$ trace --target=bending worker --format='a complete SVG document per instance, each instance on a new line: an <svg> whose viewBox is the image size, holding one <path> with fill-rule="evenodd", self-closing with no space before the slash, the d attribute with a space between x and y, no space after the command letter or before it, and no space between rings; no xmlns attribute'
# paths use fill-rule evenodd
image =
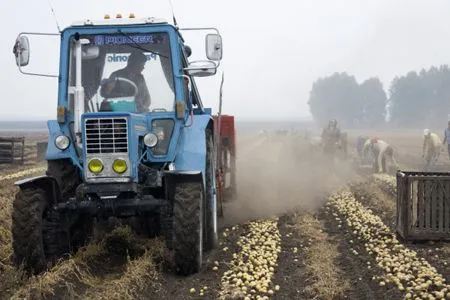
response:
<svg viewBox="0 0 450 300"><path fill-rule="evenodd" d="M394 157L394 151L392 147L386 142L377 138L372 138L370 141L371 147L370 145L373 155L374 161L374 167L376 171L380 173L387 171L386 164L386 158L390 161L395 168L398 168L398 165Z"/></svg>
<svg viewBox="0 0 450 300"><path fill-rule="evenodd" d="M425 129L424 131L424 135L423 150L422 158L425 158L426 164L425 168L427 171L430 166L432 161L437 161L440 155L442 142L440 138L436 133L432 133L429 129Z"/></svg>

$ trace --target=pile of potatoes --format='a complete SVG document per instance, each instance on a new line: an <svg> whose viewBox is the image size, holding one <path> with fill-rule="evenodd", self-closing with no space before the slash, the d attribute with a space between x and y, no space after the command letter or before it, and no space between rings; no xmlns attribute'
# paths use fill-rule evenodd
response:
<svg viewBox="0 0 450 300"><path fill-rule="evenodd" d="M277 219L253 221L249 223L249 233L240 237L237 243L239 247L239 252L233 254L233 258L230 264L230 269L224 273L221 280L222 286L220 293L220 299L267 299L277 291L279 290L279 286L273 286L271 280L274 274L277 263L278 255L281 251L280 243L281 239L277 224Z"/></svg>
<svg viewBox="0 0 450 300"><path fill-rule="evenodd" d="M377 184L381 189L387 192L392 195L396 195L396 187L397 183L396 181L396 177L391 175L385 174L374 174L371 176L371 180Z"/></svg>
<svg viewBox="0 0 450 300"><path fill-rule="evenodd" d="M444 278L423 258L418 258L416 252L407 248L399 242L395 236L379 217L373 214L371 210L364 207L361 203L356 200L351 192L347 191L343 191L330 196L327 209L339 223L339 227L345 226L364 246L367 252L374 257L377 265L383 272L382 276L374 276L373 279L379 281L379 285L382 286L389 284L395 285L400 291L404 292L405 299L450 299L450 286L446 283ZM372 268L369 262L367 268Z"/></svg>

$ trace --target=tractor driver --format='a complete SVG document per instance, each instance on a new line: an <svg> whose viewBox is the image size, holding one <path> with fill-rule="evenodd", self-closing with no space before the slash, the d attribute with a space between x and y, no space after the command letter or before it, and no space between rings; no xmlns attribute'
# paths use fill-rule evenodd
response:
<svg viewBox="0 0 450 300"><path fill-rule="evenodd" d="M120 77L133 81L137 85L138 91L135 101L136 102L137 112L148 112L151 100L150 96L144 76L141 74L147 61L147 56L139 51L135 51L137 52L132 52L127 61L127 66L112 73L109 79Z"/></svg>

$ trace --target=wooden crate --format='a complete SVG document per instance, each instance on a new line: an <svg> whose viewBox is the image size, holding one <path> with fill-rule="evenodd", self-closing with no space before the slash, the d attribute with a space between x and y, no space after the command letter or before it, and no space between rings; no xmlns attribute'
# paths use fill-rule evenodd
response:
<svg viewBox="0 0 450 300"><path fill-rule="evenodd" d="M16 163L23 164L24 162L24 147L25 137L0 137L0 164L12 164Z"/></svg>
<svg viewBox="0 0 450 300"><path fill-rule="evenodd" d="M396 227L398 233L404 240L411 241L440 240L450 240L450 172L412 172L398 171L396 176L397 178L397 204Z"/></svg>

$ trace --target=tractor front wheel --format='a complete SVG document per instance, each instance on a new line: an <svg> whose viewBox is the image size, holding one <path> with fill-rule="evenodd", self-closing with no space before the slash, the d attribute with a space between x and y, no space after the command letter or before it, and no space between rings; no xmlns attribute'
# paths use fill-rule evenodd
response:
<svg viewBox="0 0 450 300"><path fill-rule="evenodd" d="M188 275L199 272L202 264L203 248L203 192L201 183L193 182L186 182L176 184L174 195L172 228L173 238L174 262L178 273L184 275Z"/></svg>
<svg viewBox="0 0 450 300"><path fill-rule="evenodd" d="M69 243L65 228L58 212L52 209L46 191L38 187L24 187L17 193L13 204L12 225L14 263L18 268L22 265L28 270L36 274L44 271L48 264L60 257L64 254L69 252Z"/></svg>
<svg viewBox="0 0 450 300"><path fill-rule="evenodd" d="M72 163L70 159L59 159L57 160L52 160L48 161L47 175L55 178L60 189L62 199L58 199L55 201L67 201L70 197L74 197L76 189L81 182L80 173L79 169L74 165ZM80 215L74 213L70 215L70 229L69 234L71 250L75 251L86 244L89 240L93 233L93 229L94 225L92 217Z"/></svg>

